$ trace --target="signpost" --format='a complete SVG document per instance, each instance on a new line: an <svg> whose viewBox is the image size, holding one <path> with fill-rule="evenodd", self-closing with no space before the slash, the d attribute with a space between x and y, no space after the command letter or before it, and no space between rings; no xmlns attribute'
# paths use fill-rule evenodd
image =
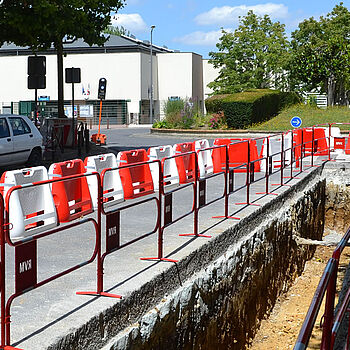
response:
<svg viewBox="0 0 350 350"><path fill-rule="evenodd" d="M296 116L294 116L291 120L290 122L292 126L292 127L297 128L301 126L302 124L302 119L300 117Z"/></svg>
<svg viewBox="0 0 350 350"><path fill-rule="evenodd" d="M66 68L65 71L65 77L66 83L71 83L72 85L72 135L72 143L73 149L75 146L75 132L74 113L74 83L80 83L81 81L81 72L80 68L76 68L72 67L73 68Z"/></svg>

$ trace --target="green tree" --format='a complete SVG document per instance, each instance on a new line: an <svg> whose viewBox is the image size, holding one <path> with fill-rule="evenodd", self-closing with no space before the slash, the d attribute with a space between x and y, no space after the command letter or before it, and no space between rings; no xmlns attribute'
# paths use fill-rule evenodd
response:
<svg viewBox="0 0 350 350"><path fill-rule="evenodd" d="M328 105L338 104L343 105L347 104L349 99L350 77L350 11L341 3L334 7L332 11L325 17L321 17L318 21L312 17L301 22L297 30L292 33L291 52L289 67L293 84L297 88L309 91L313 89L319 89L327 94L328 98Z"/></svg>
<svg viewBox="0 0 350 350"><path fill-rule="evenodd" d="M115 35L119 36L124 35L130 37L132 36L132 33L124 27L122 26L115 26L109 25L104 31L105 34Z"/></svg>
<svg viewBox="0 0 350 350"><path fill-rule="evenodd" d="M286 87L285 70L284 70L287 59L289 43L286 37L285 30L285 26L279 22L272 22L268 15L261 17L249 11L246 16L240 18L240 25L233 33L222 30L222 36L217 44L218 52L210 52L210 61L215 67L220 69L219 76L209 85L215 92L220 94L238 92L251 88L271 88L282 89Z"/></svg>
<svg viewBox="0 0 350 350"><path fill-rule="evenodd" d="M53 45L57 53L58 95L58 113L60 118L64 115L63 94L63 43L65 39L74 40L81 37L87 44L91 45L95 44L102 45L108 38L102 33L106 27L111 23L111 11L116 12L124 6L124 0L21 0L17 1L11 0L4 0L0 2L0 46L5 42L11 42L21 46L29 46L35 53L41 50L48 49Z"/></svg>

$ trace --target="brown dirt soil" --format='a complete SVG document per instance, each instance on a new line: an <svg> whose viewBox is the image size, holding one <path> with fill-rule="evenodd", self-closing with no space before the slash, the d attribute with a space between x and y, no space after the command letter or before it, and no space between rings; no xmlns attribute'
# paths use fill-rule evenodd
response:
<svg viewBox="0 0 350 350"><path fill-rule="evenodd" d="M262 321L259 329L252 343L248 348L250 350L282 350L293 349L307 312L320 279L325 267L335 248L336 247L323 247L321 246L317 248L313 258L307 262L303 274L297 278L293 285L288 292L281 295L277 301L275 306L268 318ZM308 349L320 349L320 345L322 334L320 327L320 321L324 308L324 303L321 308L315 324L312 336L310 340ZM340 290L344 274L350 260L350 248L345 248L340 261L339 268L337 286L337 290Z"/></svg>

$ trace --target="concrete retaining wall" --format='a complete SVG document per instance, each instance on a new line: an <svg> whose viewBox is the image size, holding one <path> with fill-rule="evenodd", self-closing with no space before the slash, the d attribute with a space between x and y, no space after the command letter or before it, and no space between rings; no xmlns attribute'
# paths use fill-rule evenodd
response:
<svg viewBox="0 0 350 350"><path fill-rule="evenodd" d="M254 335L259 322L271 309L280 293L286 290L294 280L303 270L306 260L310 259L314 251L314 247L298 246L293 239L293 235L314 239L321 239L324 228L324 215L326 195L326 181L321 178L321 167L310 173L306 178L277 198L273 200L253 214L220 235L143 287L122 303L118 304L99 318L89 331L95 330L95 343L100 343L102 337L110 338L112 334L117 334L103 349L220 349L242 349ZM84 344L84 349L96 349L98 344Z"/></svg>

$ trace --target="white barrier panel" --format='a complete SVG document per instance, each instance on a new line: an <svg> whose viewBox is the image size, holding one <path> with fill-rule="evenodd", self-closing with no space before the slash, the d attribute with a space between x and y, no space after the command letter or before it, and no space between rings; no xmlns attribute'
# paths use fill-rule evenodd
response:
<svg viewBox="0 0 350 350"><path fill-rule="evenodd" d="M271 156L273 167L275 169L281 167L281 163L282 141L282 135L277 135L269 138L269 156ZM285 165L290 165L292 157L292 132L289 132L283 135L283 141L284 161ZM267 138L265 138L263 142L262 148L261 157L262 158L267 156ZM264 158L261 162L261 168L264 172L266 168L266 161Z"/></svg>
<svg viewBox="0 0 350 350"><path fill-rule="evenodd" d="M124 193L120 176L119 170L111 170L105 173L103 181L103 205L107 207L124 201ZM92 172L98 172L100 175L104 169L111 168L117 168L121 161L117 160L116 156L112 153L107 153L109 154L105 154L87 157L84 162L87 173ZM95 210L97 207L98 189L96 176L87 176L87 180L94 208Z"/></svg>
<svg viewBox="0 0 350 350"><path fill-rule="evenodd" d="M164 186L175 185L179 185L179 177L178 170L176 164L175 158L168 159L164 161L161 160L165 158L174 156L173 146L167 145L165 146L153 147L149 148L147 153L150 161L157 160L163 161L162 162ZM159 189L159 171L158 164L154 163L153 165L151 162L150 167L153 182L155 191Z"/></svg>
<svg viewBox="0 0 350 350"><path fill-rule="evenodd" d="M203 140L199 140L195 141L195 151L197 152L198 158L198 165L200 174L200 178L202 178L208 175L213 173L213 162L211 154L211 150L203 150L210 147L208 140L204 139ZM204 151L199 151L202 150Z"/></svg>
<svg viewBox="0 0 350 350"><path fill-rule="evenodd" d="M12 192L9 202L9 208L5 208L9 211L10 235L11 239L17 239L35 235L48 230L58 225L57 214L53 198L49 184L44 184L27 188L19 189ZM43 166L30 168L10 171L5 172L2 176L1 181L4 188L4 198L11 187L19 185L24 186L36 182L48 180L47 169Z"/></svg>
<svg viewBox="0 0 350 350"><path fill-rule="evenodd" d="M337 138L341 137L341 135L340 128L338 127L331 127L331 128L330 147L332 152L340 153L344 153L344 151L340 149L334 149L334 140L336 136ZM326 140L327 140L327 144L329 147L329 127L324 127Z"/></svg>

